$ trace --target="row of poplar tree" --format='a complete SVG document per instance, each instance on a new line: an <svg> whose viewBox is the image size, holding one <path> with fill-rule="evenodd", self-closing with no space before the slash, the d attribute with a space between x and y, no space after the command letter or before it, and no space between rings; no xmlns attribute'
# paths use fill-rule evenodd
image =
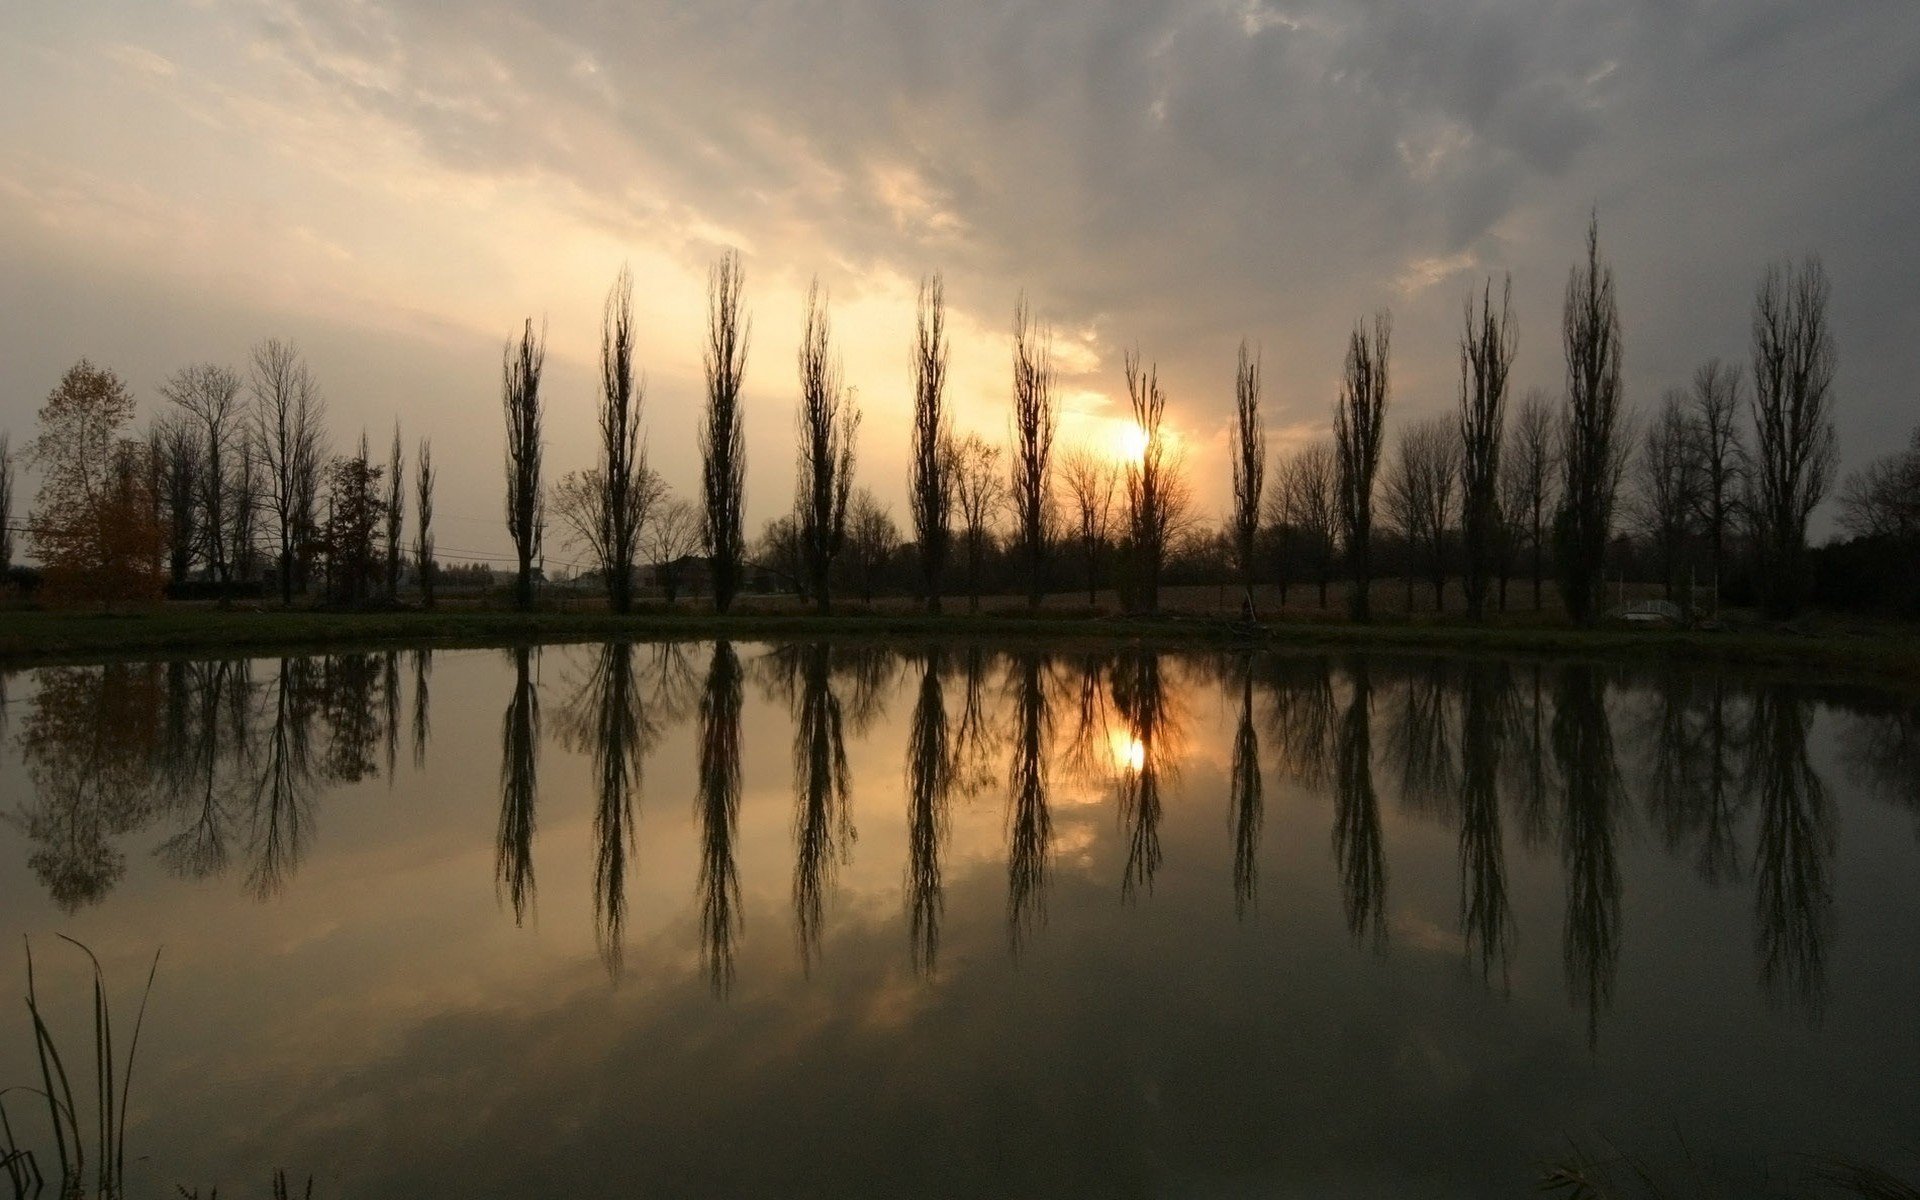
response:
<svg viewBox="0 0 1920 1200"><path fill-rule="evenodd" d="M1704 534L1716 580L1735 537L1754 555L1767 607L1790 614L1806 594L1806 524L1834 479L1833 340L1827 321L1828 283L1817 260L1768 268L1754 298L1751 389L1735 370L1709 363L1686 395L1670 395L1632 454L1615 284L1591 222L1581 259L1569 274L1562 325L1567 387L1559 406L1532 395L1509 420L1509 377L1518 342L1506 284L1495 306L1492 280L1466 303L1456 416L1407 428L1382 478L1390 383L1390 320L1384 312L1357 325L1349 340L1330 438L1281 458L1270 490L1259 353L1240 346L1230 447L1233 499L1222 540L1251 606L1264 569L1286 588L1292 540L1318 551L1322 597L1338 556L1353 618L1369 619L1378 505L1383 504L1409 550L1425 541L1439 591L1455 557L1470 616L1483 617L1520 544L1531 546L1536 594L1548 559L1568 613L1580 624L1597 620L1626 470L1637 472L1632 512L1671 578L1679 539ZM31 451L43 481L27 530L54 599L136 599L199 575L222 598L234 582L270 578L287 604L318 581L331 601L352 605L398 596L409 472L397 426L386 464L372 460L364 433L354 454L328 453L323 400L303 359L286 341L258 344L245 375L211 363L181 368L160 389L169 406L143 437L128 437L134 398L117 376L82 360L48 398ZM1129 350L1122 367L1138 446L1123 463L1055 447L1058 418L1050 337L1021 299L1013 320L1010 446L955 435L946 394L948 351L943 284L936 274L920 287L912 356L914 405L907 473L917 591L937 611L956 557L964 556L972 600L1001 515L1032 606L1045 594L1050 548L1079 541L1093 589L1102 545L1117 542L1120 592L1129 609L1154 611L1171 546L1197 526L1184 461L1166 431L1166 398L1153 365ZM595 465L549 484L543 476L543 335L529 319L502 356L506 527L515 549L514 600L531 607L551 506L570 542L590 552L614 611L632 608L636 564L704 550L713 605L727 612L748 573L742 392L751 337L740 257L730 251L709 271L698 503L675 499L647 463L629 274L622 270L603 310ZM861 412L834 350L827 299L810 286L799 353L795 493L790 515L770 523L758 556L787 566L793 585L826 613L848 533ZM427 604L435 584L432 445L423 439L412 456L413 562ZM0 566L11 553L13 455L0 435Z"/></svg>

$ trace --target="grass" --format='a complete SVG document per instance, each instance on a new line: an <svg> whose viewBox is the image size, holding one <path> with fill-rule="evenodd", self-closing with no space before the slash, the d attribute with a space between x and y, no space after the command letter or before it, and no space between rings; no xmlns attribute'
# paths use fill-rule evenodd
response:
<svg viewBox="0 0 1920 1200"><path fill-rule="evenodd" d="M850 607L825 618L796 608L759 607L724 615L690 607L651 607L623 617L601 610L542 609L526 613L472 606L362 613L168 606L148 611L116 614L11 610L0 613L0 666L89 661L132 655L267 653L409 645L468 646L596 641L612 637L773 639L820 637L901 640L1044 640L1051 644L1120 641L1152 645L1321 649L1378 649L1541 655L1719 665L1920 686L1920 628L1887 624L1817 620L1790 627L1753 624L1709 630L1577 629L1549 617L1524 613L1478 626L1448 615L1395 616L1364 626L1309 613L1253 625L1217 615L1172 613L1157 617L1110 616L1085 607L938 614Z"/></svg>
<svg viewBox="0 0 1920 1200"><path fill-rule="evenodd" d="M46 1178L35 1153L18 1139L3 1102L7 1091L21 1091L44 1100L58 1164L60 1198L77 1198L85 1195L88 1138L84 1135L70 1077L58 1043L44 1017L36 986L31 943L26 941L27 1005L32 1025L41 1087L0 1089L0 1167L17 1200L41 1194ZM87 955L92 965L94 1055L94 1195L102 1200L124 1196L126 1110L140 1035L160 956L156 953L137 1012L124 1064L120 1064L114 1051L112 1012L107 1000L103 968L89 947L73 939L58 935Z"/></svg>
<svg viewBox="0 0 1920 1200"><path fill-rule="evenodd" d="M1682 1140L1678 1157L1661 1168L1644 1159L1621 1153L1608 1142L1606 1155L1592 1156L1573 1144L1565 1158L1542 1164L1535 1179L1535 1192L1576 1200L1729 1200L1733 1197L1754 1195L1754 1179L1732 1179L1724 1169L1700 1162ZM1797 1155L1761 1167L1766 1196L1803 1200L1920 1200L1920 1188L1877 1166L1822 1155Z"/></svg>

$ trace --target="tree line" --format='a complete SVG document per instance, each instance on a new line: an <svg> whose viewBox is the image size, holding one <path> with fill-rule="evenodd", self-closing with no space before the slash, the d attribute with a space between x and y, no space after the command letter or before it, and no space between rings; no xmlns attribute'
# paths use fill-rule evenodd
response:
<svg viewBox="0 0 1920 1200"><path fill-rule="evenodd" d="M1268 455L1260 351L1243 340L1237 353L1230 449L1232 508L1218 527L1196 513L1186 458L1167 426L1167 400L1154 363L1130 347L1121 366L1136 442L1126 456L1061 445L1050 329L1019 298L1012 322L1008 442L956 434L947 390L949 345L942 277L922 280L908 355L914 404L908 445L908 530L855 478L862 409L835 350L828 297L815 281L806 294L797 383L793 504L747 541L743 388L752 337L741 258L728 251L708 273L698 493L678 498L649 463L629 273L620 271L602 311L594 465L550 481L545 466L544 328L527 319L502 353L504 524L514 548L514 602L533 606L549 524L588 559L613 611L632 609L637 568L650 563L671 601L683 566L697 561L717 612L729 610L753 567L773 575L825 614L837 593L913 592L930 612L963 583L973 609L983 589L1023 591L1031 608L1068 582L1058 561L1075 557L1091 604L1110 587L1129 611L1155 612L1168 579L1238 584L1253 616L1257 586L1317 586L1322 607L1338 581L1353 620L1368 621L1383 552L1398 562L1412 609L1416 579L1431 586L1436 609L1457 579L1470 619L1507 607L1510 582L1528 581L1537 608L1549 579L1575 623L1601 619L1607 580L1632 571L1690 609L1697 585L1750 593L1773 616L1799 612L1813 587L1807 523L1835 481L1835 345L1828 319L1829 283L1817 257L1768 266L1754 294L1750 369L1712 359L1638 418L1623 394L1621 320L1612 270L1591 220L1562 305L1565 393L1510 396L1518 339L1509 278L1487 279L1463 304L1456 412L1401 426L1390 443L1392 321L1383 311L1352 329L1328 438ZM412 452L412 551L403 543L409 466L397 423L385 462L373 460L364 432L352 454L329 453L324 405L306 364L287 342L259 344L244 375L212 363L181 368L160 387L168 406L143 437L126 436L134 399L117 376L82 361L49 396L30 455L42 468L42 489L25 529L45 570L49 597L65 602L149 599L166 583L181 591L197 568L223 601L236 581L269 579L285 604L316 586L335 605L393 602L410 567L424 604L434 604L433 457L425 439ZM1858 473L1841 493L1841 526L1859 545L1920 550L1920 431L1912 449ZM0 434L0 516L10 516L13 455ZM1914 604L1911 580L1869 580L1893 602Z"/></svg>

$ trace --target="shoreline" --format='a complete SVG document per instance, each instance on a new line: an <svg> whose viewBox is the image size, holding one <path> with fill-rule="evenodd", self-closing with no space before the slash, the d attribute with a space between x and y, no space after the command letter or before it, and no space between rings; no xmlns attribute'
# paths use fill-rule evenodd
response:
<svg viewBox="0 0 1920 1200"><path fill-rule="evenodd" d="M120 659L425 645L448 648L574 643L619 638L642 640L768 640L822 638L841 640L1044 641L1082 645L1114 642L1168 648L1476 653L1564 657L1792 671L1797 676L1920 687L1920 629L1865 623L1810 632L1758 630L1581 629L1555 624L1384 621L1364 626L1344 621L1275 619L1252 625L1220 618L1171 614L1153 617L1099 615L1088 611L992 611L978 614L847 611L824 617L808 613L738 611L725 615L691 609L647 609L623 616L600 612L445 608L431 611L342 612L186 609L117 614L20 611L0 612L0 667L11 669Z"/></svg>

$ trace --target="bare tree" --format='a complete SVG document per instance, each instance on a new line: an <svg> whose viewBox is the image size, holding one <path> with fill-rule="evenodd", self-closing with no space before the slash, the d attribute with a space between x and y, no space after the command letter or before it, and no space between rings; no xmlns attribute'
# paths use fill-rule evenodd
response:
<svg viewBox="0 0 1920 1200"><path fill-rule="evenodd" d="M230 603L224 587L231 578L230 542L231 494L233 457L244 432L239 401L240 380L229 368L203 362L177 370L159 390L193 426L200 443L203 468L199 474L198 507L204 557L217 582L221 585L220 604Z"/></svg>
<svg viewBox="0 0 1920 1200"><path fill-rule="evenodd" d="M1696 370L1691 391L1691 420L1698 443L1696 454L1702 475L1698 492L1699 516L1707 546L1716 599L1725 571L1727 543L1732 533L1745 472L1746 452L1737 417L1746 404L1744 374L1738 365L1726 365L1715 357Z"/></svg>
<svg viewBox="0 0 1920 1200"><path fill-rule="evenodd" d="M816 280L809 286L802 343L798 353L801 399L798 420L796 515L810 590L821 615L830 612L831 566L843 548L860 412L855 399L842 381L840 364L831 347L829 314Z"/></svg>
<svg viewBox="0 0 1920 1200"><path fill-rule="evenodd" d="M1509 444L1503 447L1497 485L1497 525L1493 553L1498 609L1505 613L1509 604L1509 586L1515 574L1528 525L1528 481L1525 466L1511 441L1514 431L1509 429Z"/></svg>
<svg viewBox="0 0 1920 1200"><path fill-rule="evenodd" d="M1113 503L1119 475L1116 464L1110 459L1081 447L1064 454L1060 467L1060 475L1073 509L1077 535L1085 562L1089 607L1098 601L1100 555L1111 533Z"/></svg>
<svg viewBox="0 0 1920 1200"><path fill-rule="evenodd" d="M1335 550L1338 519L1338 462L1335 447L1327 441L1316 441L1298 450L1289 460L1286 482L1281 494L1284 504L1284 521L1308 551L1316 568L1319 607L1326 608Z"/></svg>
<svg viewBox="0 0 1920 1200"><path fill-rule="evenodd" d="M1296 551L1301 542L1300 531L1292 521L1288 498L1296 483L1299 468L1298 456L1283 451L1274 464L1274 475L1262 505L1262 545L1270 560L1273 582L1278 592L1279 608L1285 610L1294 576Z"/></svg>
<svg viewBox="0 0 1920 1200"><path fill-rule="evenodd" d="M650 503L648 515L642 526L642 545L668 603L677 601L683 564L702 544L702 513L686 500L665 493L661 484L661 492L656 503ZM649 472L650 479L658 478Z"/></svg>
<svg viewBox="0 0 1920 1200"><path fill-rule="evenodd" d="M849 507L847 542L847 560L863 602L872 602L876 589L876 584L900 545L900 533L889 511L868 488L856 490Z"/></svg>
<svg viewBox="0 0 1920 1200"><path fill-rule="evenodd" d="M954 497L952 427L944 403L948 350L944 321L944 297L942 277L937 273L920 284L913 363L915 380L915 407L908 484L912 519L918 548L924 602L930 612L940 611L942 576L950 551L950 520Z"/></svg>
<svg viewBox="0 0 1920 1200"><path fill-rule="evenodd" d="M283 604L291 605L296 575L295 560L304 558L304 547L313 540L317 524L316 507L325 452L324 405L307 365L290 343L270 338L253 347L249 384L253 399L253 436L260 447L266 478L266 504L273 520L278 549L276 566Z"/></svg>
<svg viewBox="0 0 1920 1200"><path fill-rule="evenodd" d="M1796 269L1790 262L1770 266L1757 289L1752 325L1754 468L1749 484L1765 605L1773 616L1792 616L1799 610L1806 586L1805 545L1808 519L1831 485L1837 457L1832 391L1836 354L1826 312L1830 289L1821 261L1810 256Z"/></svg>
<svg viewBox="0 0 1920 1200"><path fill-rule="evenodd" d="M1434 592L1434 611L1444 610L1444 586L1449 573L1447 546L1459 477L1462 452L1456 429L1443 417L1434 417L1404 429L1398 442L1396 457L1386 481L1384 501L1390 515L1406 540L1408 609L1412 608L1414 573L1422 565Z"/></svg>
<svg viewBox="0 0 1920 1200"><path fill-rule="evenodd" d="M1468 299L1460 351L1459 432L1464 569L1463 574L1469 619L1484 620L1490 577L1498 560L1500 525L1499 483L1508 378L1518 343L1510 306L1511 276L1504 280L1501 310L1492 310L1490 280L1483 291L1477 311L1472 298Z"/></svg>
<svg viewBox="0 0 1920 1200"><path fill-rule="evenodd" d="M1906 449L1878 460L1852 474L1839 494L1840 527L1853 537L1882 539L1902 544L1920 540L1920 429L1915 430Z"/></svg>
<svg viewBox="0 0 1920 1200"><path fill-rule="evenodd" d="M257 580L257 523L262 504L261 486L262 481L255 441L243 433L237 440L233 473L230 490L230 562L233 575L243 581Z"/></svg>
<svg viewBox="0 0 1920 1200"><path fill-rule="evenodd" d="M603 573L615 568L606 505L610 489L601 464L591 468L567 472L552 489L550 507L562 530L566 545L583 550ZM623 499L635 532L636 541L629 553L627 571L631 577L633 561L649 537L649 529L661 505L668 499L668 489L658 474L641 461ZM611 598L612 586L603 580Z"/></svg>
<svg viewBox="0 0 1920 1200"><path fill-rule="evenodd" d="M8 432L0 431L0 574L6 571L11 567L14 528L13 499L15 476L15 459Z"/></svg>
<svg viewBox="0 0 1920 1200"><path fill-rule="evenodd" d="M623 266L610 290L604 306L600 360L601 375L598 417L599 457L592 517L597 527L589 542L598 558L611 610L618 614L631 611L633 571L640 530L646 514L645 481L649 471L640 429L646 381L635 379L632 364L633 341L632 282L629 270Z"/></svg>
<svg viewBox="0 0 1920 1200"><path fill-rule="evenodd" d="M987 444L978 434L968 434L955 444L955 494L961 515L968 568L969 610L977 612L979 607L980 581L986 549L992 536L992 524L1005 496L999 464L1000 448Z"/></svg>
<svg viewBox="0 0 1920 1200"><path fill-rule="evenodd" d="M1016 306L1013 327L1013 450L1010 498L1014 511L1017 537L1026 563L1029 607L1038 609L1044 592L1042 569L1049 539L1052 447L1058 420L1053 393L1054 376L1050 331L1035 328L1023 294Z"/></svg>
<svg viewBox="0 0 1920 1200"><path fill-rule="evenodd" d="M1386 527L1399 533L1404 547L1402 559L1406 610L1410 613L1414 608L1416 580L1419 568L1418 553L1426 517L1419 509L1426 495L1417 478L1417 455L1411 451L1416 428L1409 427L1402 430L1396 455L1387 461L1379 503Z"/></svg>
<svg viewBox="0 0 1920 1200"><path fill-rule="evenodd" d="M202 545L199 523L200 474L203 470L202 445L193 426L177 411L157 419L149 436L152 458L159 472L158 487L162 519L166 537L169 581L176 586L185 582Z"/></svg>
<svg viewBox="0 0 1920 1200"><path fill-rule="evenodd" d="M713 600L716 611L727 612L739 588L745 552L744 523L745 455L741 393L752 322L740 312L744 277L738 253L730 249L709 272L707 342L704 358L707 393L705 416L701 429L702 475L704 508L703 537L711 562Z"/></svg>
<svg viewBox="0 0 1920 1200"><path fill-rule="evenodd" d="M1170 449L1164 428L1165 396L1158 383L1156 365L1142 366L1138 349L1127 351L1124 361L1125 378L1134 420L1142 436L1139 457L1126 465L1125 489L1128 543L1132 566L1129 591L1133 605L1146 612L1157 612L1160 581L1169 547L1185 523L1190 498L1184 480L1182 459Z"/></svg>
<svg viewBox="0 0 1920 1200"><path fill-rule="evenodd" d="M403 477L404 461L400 425L396 419L391 443L386 482L388 490L385 512L386 594L389 601L396 601L398 596L403 540L405 494Z"/></svg>
<svg viewBox="0 0 1920 1200"><path fill-rule="evenodd" d="M1611 267L1600 259L1596 216L1590 220L1586 237L1586 263L1571 270L1566 291L1563 330L1567 370L1567 396L1561 431L1562 479L1555 531L1556 561L1562 595L1570 616L1580 625L1593 625L1600 618L1606 549L1612 532L1614 506L1624 462L1620 322Z"/></svg>
<svg viewBox="0 0 1920 1200"><path fill-rule="evenodd" d="M1685 392L1668 391L1654 420L1647 424L1642 440L1632 515L1651 546L1661 578L1664 598L1671 602L1675 598L1678 573L1699 504L1701 473L1697 454L1698 440L1688 412L1689 396Z"/></svg>
<svg viewBox="0 0 1920 1200"><path fill-rule="evenodd" d="M1383 442L1384 419L1389 396L1390 317L1383 312L1375 316L1370 332L1363 322L1350 335L1341 394L1335 410L1336 496L1340 530L1348 558L1351 586L1350 611L1354 621L1370 621L1371 550L1374 488Z"/></svg>
<svg viewBox="0 0 1920 1200"><path fill-rule="evenodd" d="M1260 411L1261 373L1259 352L1251 352L1244 339L1239 346L1236 374L1235 415L1232 450L1233 522L1233 549L1244 588L1246 614L1255 615L1253 586L1257 567L1256 551L1261 519L1267 451L1265 430Z"/></svg>
<svg viewBox="0 0 1920 1200"><path fill-rule="evenodd" d="M524 611L532 607L534 595L534 566L541 553L544 522L544 497L541 478L543 452L539 387L544 364L545 330L536 337L529 317L518 340L509 340L503 353L503 406L507 428L505 459L506 481L505 511L508 531L515 547L517 566L515 589L515 605Z"/></svg>
<svg viewBox="0 0 1920 1200"><path fill-rule="evenodd" d="M1512 478L1514 524L1519 529L1524 529L1529 556L1534 609L1542 607L1547 545L1547 515L1555 502L1554 487L1558 473L1558 438L1555 417L1543 392L1534 388L1522 399L1514 419L1512 452L1505 458L1505 468Z"/></svg>
<svg viewBox="0 0 1920 1200"><path fill-rule="evenodd" d="M781 577L785 584L804 600L805 596L805 572L800 549L797 521L791 513L766 522L755 544L754 553L759 566Z"/></svg>
<svg viewBox="0 0 1920 1200"><path fill-rule="evenodd" d="M422 438L417 447L415 477L416 529L415 554L424 606L430 609L435 605L434 585L437 569L432 528L435 475L430 441Z"/></svg>

